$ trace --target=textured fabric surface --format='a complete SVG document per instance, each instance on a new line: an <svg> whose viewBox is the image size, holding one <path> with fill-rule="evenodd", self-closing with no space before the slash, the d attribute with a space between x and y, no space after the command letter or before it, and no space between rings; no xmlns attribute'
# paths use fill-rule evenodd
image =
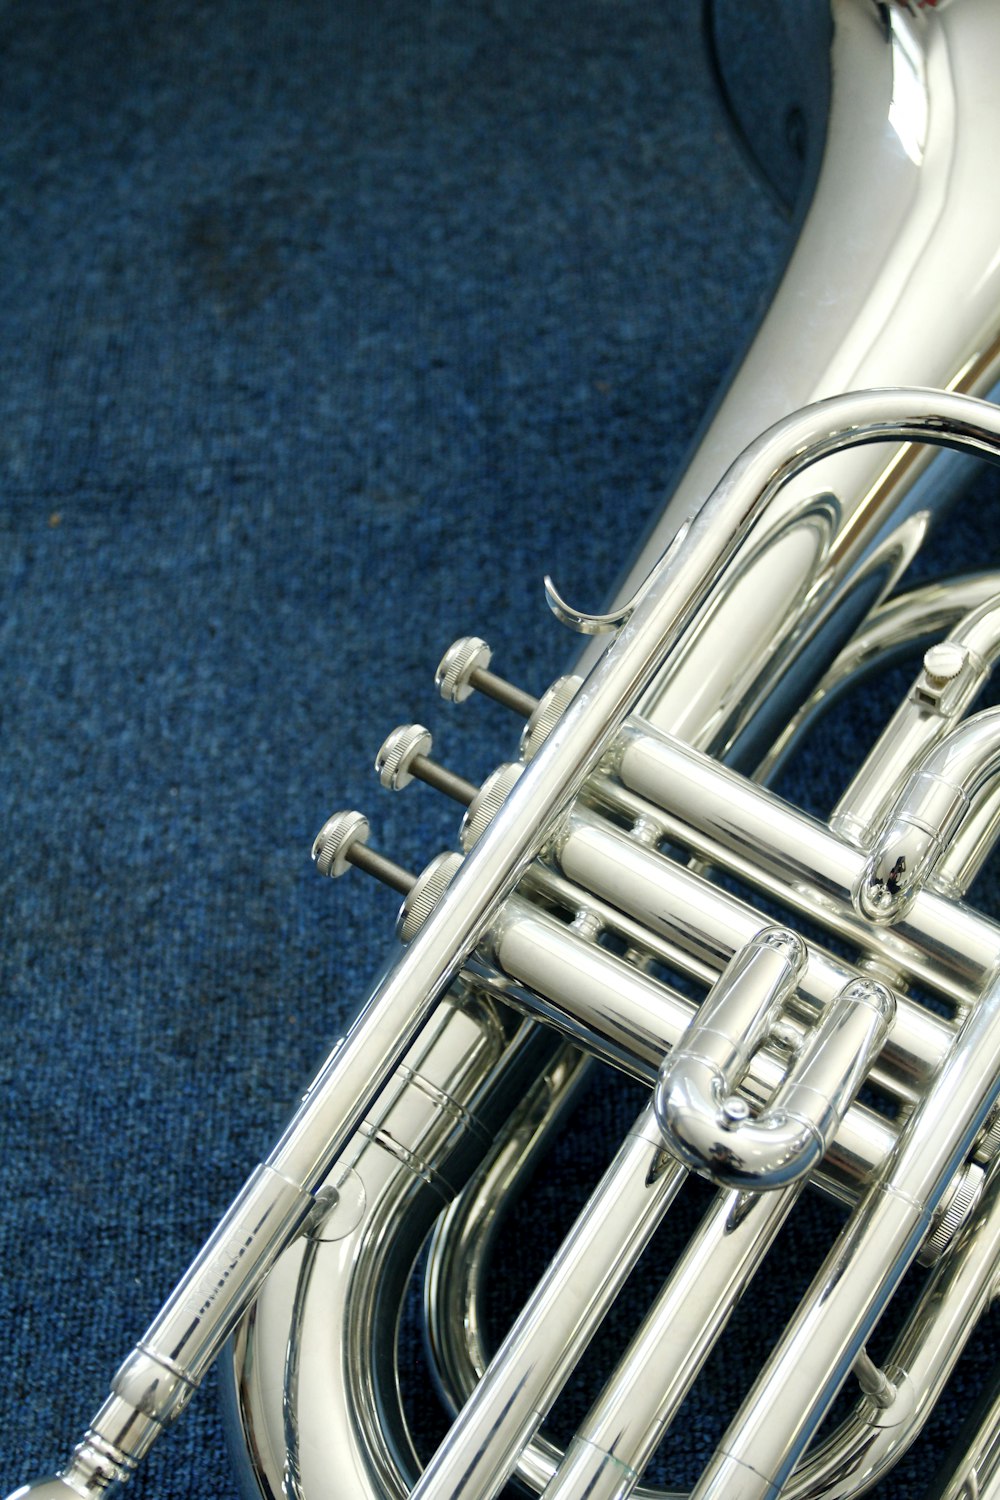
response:
<svg viewBox="0 0 1000 1500"><path fill-rule="evenodd" d="M787 246L789 230L729 139L697 35L695 4L432 3L95 5L38 1L0 14L0 533L3 868L4 1147L0 1161L0 1491L58 1463L104 1395L110 1373L283 1122L299 1088L375 972L396 902L358 876L330 887L307 859L312 836L334 805L370 811L374 843L411 867L454 838L455 810L416 788L398 802L374 788L369 762L385 731L411 716L431 724L442 760L474 779L512 751L516 734L502 709L436 705L431 676L443 646L461 632L487 635L503 673L537 692L563 667L568 644L545 610L539 580L550 569L568 598L597 608L679 461ZM149 1461L136 1496L233 1495L211 1376L206 1391ZM987 483L946 539L953 565L979 564L988 549L996 487ZM529 1209L536 1226L582 1196L597 1169L575 1145ZM975 1382L970 1375L913 1461L881 1494L914 1497ZM722 1417L690 1415L664 1476L687 1486ZM720 1390L741 1382L763 1348L755 1314L734 1324ZM601 1149L636 1107L604 1084L586 1106ZM830 767L795 773L818 809L835 800L841 777ZM827 731L853 755L876 721L866 706ZM505 1242L503 1282L530 1281L523 1227Z"/></svg>

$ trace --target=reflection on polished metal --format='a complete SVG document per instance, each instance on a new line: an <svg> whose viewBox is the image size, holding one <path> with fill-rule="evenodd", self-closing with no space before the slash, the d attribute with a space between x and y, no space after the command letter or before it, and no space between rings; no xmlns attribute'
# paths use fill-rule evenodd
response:
<svg viewBox="0 0 1000 1500"><path fill-rule="evenodd" d="M770 780L790 752L821 714L828 712L846 690L857 685L875 670L882 670L914 646L940 640L941 635L985 605L991 612L1000 588L1000 576L993 573L980 573L920 587L879 604L803 702L795 711L757 767L755 777L762 782ZM850 811L860 793L859 786L872 756L878 758L888 738L888 728L829 818L832 826L853 841L860 838Z"/></svg>
<svg viewBox="0 0 1000 1500"><path fill-rule="evenodd" d="M381 1088L375 1054L396 1067L432 1015L442 986L454 981L518 880L618 734L631 703L644 691L669 646L690 621L717 568L725 568L749 523L768 506L786 478L840 446L887 437L920 439L1000 459L1000 411L967 398L903 391L844 396L788 418L736 461L691 527L685 545L650 575L617 639L585 678L559 723L516 781L359 1021L325 1065L286 1134L240 1196L157 1320L118 1373L111 1394L59 1481L69 1493L93 1495L129 1474L165 1426L179 1413L280 1251L302 1231L324 1179L365 1120ZM995 1059L1000 990L994 983L974 1009L944 1063L934 1092L924 1099L903 1132L887 1185L877 1180L861 1204L855 1274L837 1262L831 1287L818 1293L819 1324L807 1309L800 1318L820 1383L805 1412L782 1391L784 1407L798 1414L777 1440L770 1426L755 1447L759 1406L749 1405L731 1445L712 1460L699 1494L777 1494L766 1475L790 1471L832 1396L852 1328L859 1330L850 1361L858 1357L875 1313L873 1248L887 1242L897 1280L931 1228L932 1217L1000 1091ZM494 1494L542 1412L532 1410L508 1425L468 1418L475 1463L476 1495ZM440 1474L448 1495L472 1463L465 1446L456 1460L448 1443L428 1475ZM804 1350L791 1334L761 1382L783 1384ZM859 1316L832 1327L827 1309L857 1280ZM340 854L328 844L329 825L317 842L317 857L334 867ZM962 1071L981 1081L957 1103L953 1096ZM953 1115L960 1129L941 1146L941 1126ZM494 1381L504 1391L502 1359ZM414 1492L430 1495L431 1477ZM816 1055L807 1048L805 1067L812 1068Z"/></svg>
<svg viewBox="0 0 1000 1500"><path fill-rule="evenodd" d="M856 899L861 910L874 922L895 922L909 909L918 890L932 883L950 843L975 814L990 790L995 790L1000 761L1000 710L986 710L955 729L926 755L905 785L882 830L878 831Z"/></svg>
<svg viewBox="0 0 1000 1500"><path fill-rule="evenodd" d="M997 1047L1000 1042L1000 979L995 977L965 1022L930 1093L903 1129L886 1176L872 1183L857 1212L839 1236L794 1319L779 1342L692 1495L692 1500L778 1496L842 1382L845 1365L852 1365L927 1232L936 1209L1000 1093Z"/></svg>
<svg viewBox="0 0 1000 1500"><path fill-rule="evenodd" d="M669 1150L690 1168L704 1172L720 1185L758 1191L785 1186L813 1170L826 1154L848 1106L866 1078L894 1017L895 1003L888 989L872 981L854 980L845 985L790 1065L782 1085L757 1117L752 1118L746 1100L736 1094L753 1054L773 1029L803 973L806 961L805 944L793 933L769 927L736 954L661 1067L655 1093L655 1114Z"/></svg>
<svg viewBox="0 0 1000 1500"><path fill-rule="evenodd" d="M473 784L447 771L430 758L432 739L430 733L421 725L400 726L389 735L377 754L375 767L383 786L396 790L401 789L415 779L424 781L467 805L473 800L477 789Z"/></svg>
<svg viewBox="0 0 1000 1500"><path fill-rule="evenodd" d="M496 1493L512 1472L527 1438L535 1431L686 1176L680 1164L666 1159L652 1106L647 1106L550 1266L443 1445L412 1493L421 1500L431 1495L467 1497Z"/></svg>
<svg viewBox="0 0 1000 1500"><path fill-rule="evenodd" d="M890 810L886 799L900 789L922 757L928 754L955 726L972 705L1000 655L1000 612L993 594L958 620L948 637L928 647L921 670L906 697L831 815L831 826L862 849L870 845Z"/></svg>
<svg viewBox="0 0 1000 1500"><path fill-rule="evenodd" d="M980 189L990 172L985 143L1000 111L993 73L1000 23L991 0L966 0L937 8L834 0L830 120L818 182L791 260L757 336L664 512L620 588L628 597L685 518L712 488L724 463L781 413L841 390L896 383L902 370L922 385L987 393L999 375L1000 202ZM646 715L673 734L715 754L731 747L748 766L760 759L810 687L818 635L846 640L874 601L889 590L918 546L944 487L961 484L961 466L949 463L926 473L927 454L890 448L842 453L793 483L747 547L738 577L706 607L683 650L672 657L645 704Z"/></svg>
<svg viewBox="0 0 1000 1500"><path fill-rule="evenodd" d="M358 812L330 818L312 851L326 876L360 866L405 894L401 954L314 1082L289 1126L113 1380L111 1393L61 1473L17 1495L86 1500L125 1480L188 1401L227 1339L234 1422L245 1441L240 1480L250 1500L488 1500L515 1474L551 1500L640 1496L642 1472L802 1191L813 1185L845 1205L845 1225L696 1486L696 1500L859 1495L911 1442L999 1285L1000 926L957 901L992 844L1000 816L996 712L963 719L998 652L997 578L964 580L881 605L955 485L961 455L1000 461L1000 410L981 401L1000 371L1000 199L981 194L999 121L1000 6L982 0L929 8L834 0L831 123L813 208L762 332L617 602L603 616L572 609L549 587L555 612L579 629L610 631L541 699L497 677L482 639L457 641L437 671L442 695L458 703L479 689L528 719L520 758L477 786L431 761L429 732L405 725L384 744L376 765L386 786L424 779L468 806L460 854L440 854L418 878L367 845L368 821ZM482 1272L509 1186L522 1182L582 1078L585 1052L640 1080L653 1094L505 1340L492 1358L482 1338ZM932 647L904 705L826 824L798 812L741 773L769 769L855 674L912 639ZM565 1454L541 1432L549 1407L690 1171L715 1179L715 1196ZM429 1263L431 1353L440 1387L461 1412L422 1474L396 1383L395 1334L412 1262L436 1222ZM917 1258L933 1269L886 1361L875 1364L870 1341L890 1297ZM997 1411L970 1445L965 1472L996 1485ZM856 1410L817 1446L809 1447L839 1387L852 1376L862 1392ZM753 904L759 895L781 907L781 927ZM926 1006L920 992L952 1004L950 1020ZM900 373L940 390L894 388ZM931 469L925 444L950 451Z"/></svg>

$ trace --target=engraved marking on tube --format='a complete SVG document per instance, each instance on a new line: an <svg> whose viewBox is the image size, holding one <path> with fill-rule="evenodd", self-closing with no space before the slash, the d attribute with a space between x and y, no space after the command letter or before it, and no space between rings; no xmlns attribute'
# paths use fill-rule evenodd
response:
<svg viewBox="0 0 1000 1500"><path fill-rule="evenodd" d="M220 1248L212 1265L206 1269L184 1304L199 1320L207 1314L237 1267L255 1243L270 1214L270 1207L242 1239L236 1235Z"/></svg>

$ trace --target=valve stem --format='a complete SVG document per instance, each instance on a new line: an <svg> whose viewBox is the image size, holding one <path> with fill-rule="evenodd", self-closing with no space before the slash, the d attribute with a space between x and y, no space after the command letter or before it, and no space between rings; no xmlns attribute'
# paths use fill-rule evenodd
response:
<svg viewBox="0 0 1000 1500"><path fill-rule="evenodd" d="M430 758L432 739L429 732L420 724L400 725L393 730L380 747L375 760L375 768L383 786L393 790L400 790L415 779L433 787L464 806L471 804L479 790L478 786Z"/></svg>
<svg viewBox="0 0 1000 1500"><path fill-rule="evenodd" d="M448 850L434 857L419 875L414 875L385 856L367 847L369 821L358 811L342 811L331 816L323 826L313 845L312 856L322 874L335 878L345 873L351 864L405 896L397 921L397 934L403 943L409 943L441 897L462 862L462 854Z"/></svg>
<svg viewBox="0 0 1000 1500"><path fill-rule="evenodd" d="M437 669L435 680L442 696L448 701L463 702L476 690L525 718L529 718L537 706L538 699L488 669L493 654L487 643L476 637L464 637L456 641L448 648Z"/></svg>
<svg viewBox="0 0 1000 1500"><path fill-rule="evenodd" d="M353 865L405 896L409 893L416 881L416 876L384 855L368 847L369 824L364 815L356 811L342 811L332 815L323 826L312 845L312 857L321 873L334 879L345 873L348 865Z"/></svg>
<svg viewBox="0 0 1000 1500"><path fill-rule="evenodd" d="M415 880L414 875L379 852L359 845L352 860L356 867L373 876L386 885L404 895L408 893Z"/></svg>

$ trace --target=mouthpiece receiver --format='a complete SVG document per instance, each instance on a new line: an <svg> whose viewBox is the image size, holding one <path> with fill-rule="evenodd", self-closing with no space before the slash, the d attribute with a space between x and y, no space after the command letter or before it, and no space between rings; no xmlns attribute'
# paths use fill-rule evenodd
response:
<svg viewBox="0 0 1000 1500"><path fill-rule="evenodd" d="M112 1391L72 1453L69 1463L59 1473L19 1487L7 1500L93 1500L110 1495L128 1481L156 1439L185 1407L196 1387L194 1382L167 1367L154 1355L137 1346L121 1365L112 1384Z"/></svg>

